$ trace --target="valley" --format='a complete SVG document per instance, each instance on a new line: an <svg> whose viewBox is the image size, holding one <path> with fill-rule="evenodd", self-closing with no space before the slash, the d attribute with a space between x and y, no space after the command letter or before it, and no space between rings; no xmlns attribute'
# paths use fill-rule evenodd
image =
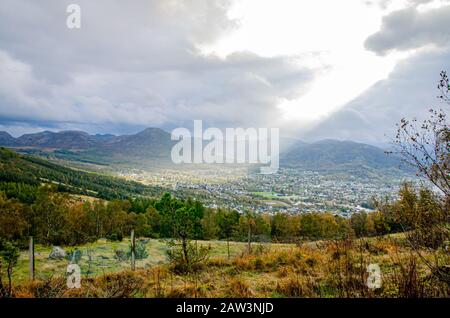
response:
<svg viewBox="0 0 450 318"><path fill-rule="evenodd" d="M395 194L402 183L408 180L414 182L414 178L407 174L389 175L381 176L375 172L367 176L355 176L346 174L330 173L290 168L281 168L277 174L269 175L262 175L252 169L209 166L210 168L177 170L169 169L150 172L142 170L118 170L117 175L149 185L160 186L185 195L191 195L202 199L208 207L228 207L241 212L249 208L260 213L279 213L298 214L312 212L331 212L337 215L348 217L355 212L372 210L371 199L386 197L395 199Z"/></svg>
<svg viewBox="0 0 450 318"><path fill-rule="evenodd" d="M0 144L22 153L40 157L65 166L122 178L134 182L138 182L154 189L163 189L185 198L189 196L199 198L209 207L226 207L242 212L248 209L261 213L273 214L279 212L294 214L313 212L328 212L348 218L352 213L372 210L372 198L381 198L387 196L393 199L401 183L405 181L414 181L415 177L411 171L402 166L400 160L394 155L387 155L382 149L369 145L348 141L326 140L310 143L293 140L281 140L280 169L276 174L266 175L259 174L259 166L254 164L173 164L170 159L170 150L174 143L170 138L170 133L157 128L148 128L135 134L116 136L108 134L102 135L92 135L78 131L48 132L30 134L15 138L5 132L0 133ZM269 198L257 193L271 193Z"/></svg>

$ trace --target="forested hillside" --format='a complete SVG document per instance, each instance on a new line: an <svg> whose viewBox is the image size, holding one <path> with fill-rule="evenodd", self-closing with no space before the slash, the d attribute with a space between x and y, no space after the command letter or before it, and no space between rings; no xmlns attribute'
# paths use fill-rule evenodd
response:
<svg viewBox="0 0 450 318"><path fill-rule="evenodd" d="M52 183L57 187L57 191L70 193L87 195L104 199L115 199L126 198L132 196L152 196L162 193L162 189L155 187L149 187L137 182L127 180L93 173L76 170L58 165L43 159L25 155L21 155L4 148L0 148L0 190L5 191L7 195L15 196L25 200L30 200L31 191L43 183Z"/></svg>
<svg viewBox="0 0 450 318"><path fill-rule="evenodd" d="M298 143L281 156L281 164L287 166L297 167L310 170L347 171L356 167L363 168L363 167L378 170L394 169L401 167L400 160L397 156L392 155L388 156L383 149L366 144L349 141L327 140L323 140L313 143Z"/></svg>

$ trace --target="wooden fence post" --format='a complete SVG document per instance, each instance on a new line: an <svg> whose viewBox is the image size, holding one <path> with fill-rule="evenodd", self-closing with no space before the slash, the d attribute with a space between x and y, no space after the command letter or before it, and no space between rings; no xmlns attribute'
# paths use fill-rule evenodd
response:
<svg viewBox="0 0 450 318"><path fill-rule="evenodd" d="M135 234L133 229L131 232L131 270L135 271Z"/></svg>
<svg viewBox="0 0 450 318"><path fill-rule="evenodd" d="M30 236L29 241L29 277L30 281L33 281L35 277L35 263L34 244L34 240L32 236Z"/></svg>

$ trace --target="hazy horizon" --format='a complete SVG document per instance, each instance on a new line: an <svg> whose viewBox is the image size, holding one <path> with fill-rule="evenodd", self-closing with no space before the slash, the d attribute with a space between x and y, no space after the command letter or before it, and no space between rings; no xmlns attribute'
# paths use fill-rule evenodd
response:
<svg viewBox="0 0 450 318"><path fill-rule="evenodd" d="M160 129L170 135L171 131L163 128L157 127L147 127L140 130L130 132L121 134L122 133L98 132L94 132L92 133L87 131L74 129L67 130L63 129L57 130L50 130L48 129L44 130L32 131L23 133L18 135L14 135L9 132L5 130L0 130L0 132L6 132L14 138L20 138L21 136L46 132L54 133L69 132L78 132L87 133L91 136L100 135L111 135L116 137L120 136L131 135L137 134L147 129ZM350 142L361 143L370 145L382 148L389 148L393 146L391 141L381 142L378 143L369 141L365 142L349 139L331 138L333 137L314 139L304 139L298 138L294 136L280 136L282 142L285 141L312 143L330 140L331 141Z"/></svg>

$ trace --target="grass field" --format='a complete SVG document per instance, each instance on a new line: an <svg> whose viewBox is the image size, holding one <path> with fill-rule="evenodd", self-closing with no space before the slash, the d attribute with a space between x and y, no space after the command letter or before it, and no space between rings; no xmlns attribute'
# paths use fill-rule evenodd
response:
<svg viewBox="0 0 450 318"><path fill-rule="evenodd" d="M252 253L246 253L246 243L230 242L232 258L227 259L227 242L217 241L198 241L198 245L211 245L211 257L202 263L193 271L179 272L169 264L166 255L167 246L164 241L151 239L145 241L148 254L146 259L137 261L137 270L131 271L129 261L121 262L114 257L116 249L126 250L130 241L116 242L108 242L101 240L78 248L84 252L79 264L82 270L81 288L69 289L66 284L65 272L68 260L57 261L48 259L51 247L37 246L37 280L31 284L27 280L27 255L23 251L14 276L14 297L99 297L103 298L118 297L291 297L449 297L450 291L445 283L436 279L426 264L438 259L443 268L448 268L449 256L447 252L439 250L433 253L422 249L419 255L411 249L403 233L390 236L350 240L341 240L306 242L300 245L288 244L266 244L252 243ZM368 287L369 274L368 266L372 264L376 264L380 270L381 285L375 289Z"/></svg>
<svg viewBox="0 0 450 318"><path fill-rule="evenodd" d="M120 242L113 242L102 239L96 242L80 246L62 247L67 253L76 250L82 251L81 258L79 263L83 277L94 277L103 274L115 272L130 269L130 261L122 261L116 258L116 250L127 251L131 242L128 238ZM58 260L53 260L48 258L53 247L49 246L35 245L35 257L36 279L48 279L49 277L64 276L66 272L67 265L70 263L68 259ZM141 269L147 269L159 265L167 264L167 253L168 246L164 240L150 239L142 239L137 240L145 244L148 255L145 259L140 260L136 260L136 268ZM14 271L13 278L14 283L21 283L27 281L29 276L29 270L28 251L22 251ZM227 258L227 243L224 241L197 241L198 246L204 245L211 247L210 258ZM235 257L243 253L246 249L246 243L238 242L230 242L230 253L231 257ZM271 248L282 249L292 246L287 244L270 244Z"/></svg>

